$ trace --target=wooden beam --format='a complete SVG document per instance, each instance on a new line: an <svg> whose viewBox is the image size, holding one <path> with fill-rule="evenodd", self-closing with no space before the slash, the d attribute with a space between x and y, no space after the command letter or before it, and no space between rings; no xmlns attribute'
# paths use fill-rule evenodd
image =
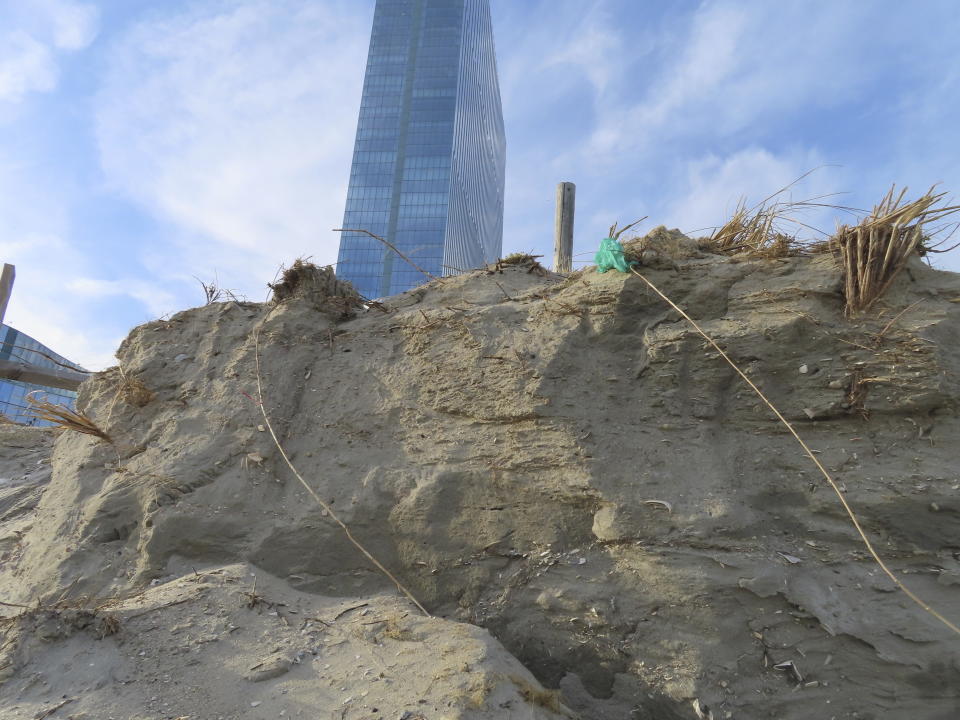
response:
<svg viewBox="0 0 960 720"><path fill-rule="evenodd" d="M73 391L77 390L81 382L89 375L65 368L55 368L43 367L10 360L0 360L0 378L12 380L17 380L22 382Z"/></svg>

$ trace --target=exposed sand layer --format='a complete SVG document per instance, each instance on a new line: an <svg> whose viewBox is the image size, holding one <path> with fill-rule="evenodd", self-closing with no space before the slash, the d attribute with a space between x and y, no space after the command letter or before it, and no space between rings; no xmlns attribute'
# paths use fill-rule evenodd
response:
<svg viewBox="0 0 960 720"><path fill-rule="evenodd" d="M154 394L124 392L118 369L99 373L82 387L79 405L116 440L114 446L77 433L57 433L0 427L0 600L41 609L7 608L1 662L0 717L34 718L67 699L51 718L339 718L348 719L531 718L953 718L960 712L960 639L910 602L871 561L835 496L783 427L693 330L634 276L589 270L564 278L523 265L440 280L385 302L388 311L356 309L342 291L291 297L276 305L217 303L135 328L117 353L124 373ZM839 273L829 256L743 261L700 253L695 242L670 235L670 248L648 254L642 272L701 323L778 405L837 478L880 552L903 580L951 619L960 621L960 276L913 263L866 319L843 318ZM258 334L266 410L295 466L366 547L400 578L437 619L425 619L349 542L294 478L269 437L257 404L254 339Z"/></svg>

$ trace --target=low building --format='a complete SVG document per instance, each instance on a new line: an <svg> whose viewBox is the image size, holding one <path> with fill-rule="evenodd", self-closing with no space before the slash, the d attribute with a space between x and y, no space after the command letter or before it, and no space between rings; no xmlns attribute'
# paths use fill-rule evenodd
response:
<svg viewBox="0 0 960 720"><path fill-rule="evenodd" d="M17 423L32 425L50 425L51 423L36 418L29 411L27 396L73 408L77 395L76 388L82 378L83 368L60 355L30 336L4 323L0 322L0 400L0 415ZM1 322L12 289L14 273L13 266L4 265L0 296L0 317Z"/></svg>
<svg viewBox="0 0 960 720"><path fill-rule="evenodd" d="M77 395L77 391L21 380L0 378L0 412L7 418L17 423L33 425L46 425L51 424L33 417L29 412L29 404L25 396L32 393L32 397L73 408ZM69 361L28 335L0 322L0 363L7 361L30 367L51 370L70 369L83 370L80 366Z"/></svg>

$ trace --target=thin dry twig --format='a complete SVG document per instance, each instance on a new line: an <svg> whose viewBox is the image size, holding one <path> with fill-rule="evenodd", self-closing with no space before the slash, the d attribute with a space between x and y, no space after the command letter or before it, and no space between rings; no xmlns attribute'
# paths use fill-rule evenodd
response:
<svg viewBox="0 0 960 720"><path fill-rule="evenodd" d="M960 636L960 628L928 604L907 587L888 567L876 551L866 534L853 510L845 498L837 483L790 423L765 395L715 341L700 327L698 323L643 275L631 267L631 272L638 277L660 297L690 323L694 328L721 356L750 387L770 409L801 446L806 454L813 462L834 491L872 558L897 587L905 593L911 600Z"/></svg>
<svg viewBox="0 0 960 720"><path fill-rule="evenodd" d="M390 579L400 591L405 596L427 617L432 617L426 609L398 579L367 550L360 542L356 540L347 526L321 498L305 480L290 460L275 433L265 407L262 390L259 350L259 329L254 334L255 346L255 356L257 380L258 403L266 426L278 450L289 468L300 483L325 512L340 526L348 539L370 562Z"/></svg>
<svg viewBox="0 0 960 720"><path fill-rule="evenodd" d="M617 221L609 229L608 237L619 241L619 237L628 230L639 224L649 216L645 216L617 230Z"/></svg>
<svg viewBox="0 0 960 720"><path fill-rule="evenodd" d="M901 311L889 321L876 337L876 341L879 343L895 323L905 314L910 310L923 302L923 297L905 308Z"/></svg>
<svg viewBox="0 0 960 720"><path fill-rule="evenodd" d="M203 290L205 298L205 305L209 305L220 300L224 293L223 289L219 287L216 278L208 284L196 276L193 276L201 286Z"/></svg>
<svg viewBox="0 0 960 720"><path fill-rule="evenodd" d="M379 241L394 252L415 269L423 274L433 281L436 277L416 264L394 245L382 237L375 234L365 229L339 228L341 229L333 229L334 232L352 232L363 233Z"/></svg>
<svg viewBox="0 0 960 720"><path fill-rule="evenodd" d="M74 698L68 698L61 701L61 702L47 710L40 713L35 716L35 720L44 720L48 717L55 713L56 711L75 700Z"/></svg>

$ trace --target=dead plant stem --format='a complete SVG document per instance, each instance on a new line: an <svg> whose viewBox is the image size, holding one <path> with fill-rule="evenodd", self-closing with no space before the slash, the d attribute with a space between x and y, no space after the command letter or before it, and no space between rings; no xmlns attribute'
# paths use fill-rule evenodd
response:
<svg viewBox="0 0 960 720"><path fill-rule="evenodd" d="M876 337L878 344L895 323L905 314L910 310L923 302L923 297L905 308L894 317L887 324Z"/></svg>
<svg viewBox="0 0 960 720"><path fill-rule="evenodd" d="M257 381L258 403L267 428L278 450L295 477L320 506L341 528L350 542L377 568L393 582L400 592L404 595L427 617L432 617L426 609L398 579L385 567L358 541L354 537L347 526L321 498L305 480L290 460L275 433L266 410L263 397L259 353L259 329L254 334L255 346L255 356Z"/></svg>
<svg viewBox="0 0 960 720"><path fill-rule="evenodd" d="M437 278L436 277L416 264L395 246L384 238L373 233L365 229L339 228L341 229L333 229L334 232L352 232L363 233L379 241L393 251L411 266L432 280Z"/></svg>
<svg viewBox="0 0 960 720"><path fill-rule="evenodd" d="M643 275L631 267L631 272L638 277L660 297L694 327L697 331L721 356L751 388L770 409L798 442L806 454L816 466L834 491L871 556L881 569L893 582L902 591L914 602L960 636L960 628L924 601L899 580L877 553L862 527L855 513L844 497L837 483L790 423L758 387L750 379L716 342L685 312Z"/></svg>

